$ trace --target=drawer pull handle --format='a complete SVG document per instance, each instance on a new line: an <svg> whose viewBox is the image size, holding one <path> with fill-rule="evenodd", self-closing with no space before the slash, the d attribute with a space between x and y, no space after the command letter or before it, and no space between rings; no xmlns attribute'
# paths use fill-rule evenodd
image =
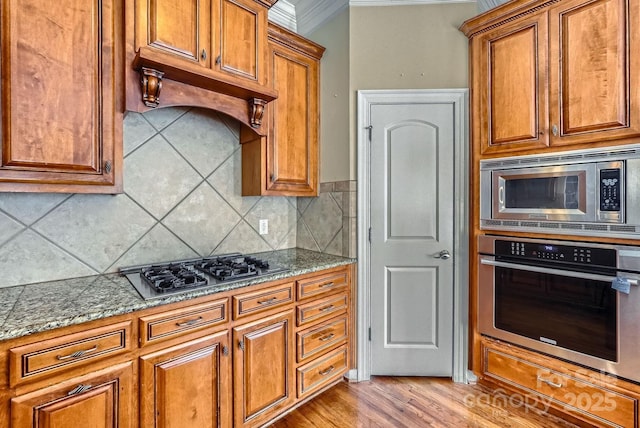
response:
<svg viewBox="0 0 640 428"><path fill-rule="evenodd" d="M329 311L333 309L334 309L334 305L329 305L319 309L320 312L324 312Z"/></svg>
<svg viewBox="0 0 640 428"><path fill-rule="evenodd" d="M556 383L551 381L552 380L545 379L540 376L537 376L537 380L540 382L542 382L550 386L556 388L560 388L564 386L560 383Z"/></svg>
<svg viewBox="0 0 640 428"><path fill-rule="evenodd" d="M176 326L181 327L191 326L199 323L204 320L202 316L198 316L200 317L183 322L176 323Z"/></svg>
<svg viewBox="0 0 640 428"><path fill-rule="evenodd" d="M330 282L323 284L318 287L320 288L327 288L332 287L336 284L333 282Z"/></svg>
<svg viewBox="0 0 640 428"><path fill-rule="evenodd" d="M258 300L258 304L263 305L271 304L275 302L277 299L277 297L272 297L270 298L265 300L259 301Z"/></svg>
<svg viewBox="0 0 640 428"><path fill-rule="evenodd" d="M318 373L322 376L325 376L335 370L335 366L331 365L330 367L323 371L322 371Z"/></svg>
<svg viewBox="0 0 640 428"><path fill-rule="evenodd" d="M330 334L319 339L319 340L323 342L331 339L336 336L334 335L336 334L332 333Z"/></svg>
<svg viewBox="0 0 640 428"><path fill-rule="evenodd" d="M59 361L63 361L72 358L79 358L87 354L95 351L98 349L98 345L96 345L92 347L92 348L84 350L80 350L72 353L68 355L57 355L56 357Z"/></svg>
<svg viewBox="0 0 640 428"><path fill-rule="evenodd" d="M67 393L67 396L70 396L82 393L87 391L92 388L92 385L85 385L81 384Z"/></svg>

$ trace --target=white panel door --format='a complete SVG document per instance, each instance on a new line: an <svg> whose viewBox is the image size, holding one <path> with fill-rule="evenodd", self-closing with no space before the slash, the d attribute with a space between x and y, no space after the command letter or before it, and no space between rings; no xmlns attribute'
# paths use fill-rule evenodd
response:
<svg viewBox="0 0 640 428"><path fill-rule="evenodd" d="M450 255L454 253L454 140L455 118L452 103L371 104L370 193L370 215L371 237L370 249L371 375L397 375L451 376L453 368L453 261Z"/></svg>

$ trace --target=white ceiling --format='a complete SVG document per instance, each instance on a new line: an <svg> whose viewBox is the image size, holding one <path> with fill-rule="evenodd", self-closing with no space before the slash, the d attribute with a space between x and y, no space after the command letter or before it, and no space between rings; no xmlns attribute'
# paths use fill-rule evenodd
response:
<svg viewBox="0 0 640 428"><path fill-rule="evenodd" d="M331 19L348 6L390 6L407 5L428 4L448 2L476 2L476 0L279 0L271 9L269 13L270 20L303 35L308 35L323 24ZM479 13L503 3L507 0L477 0Z"/></svg>

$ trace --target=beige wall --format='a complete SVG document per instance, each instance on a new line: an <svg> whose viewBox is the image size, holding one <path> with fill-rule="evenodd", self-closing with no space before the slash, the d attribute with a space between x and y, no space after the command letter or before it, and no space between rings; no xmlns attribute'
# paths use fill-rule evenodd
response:
<svg viewBox="0 0 640 428"><path fill-rule="evenodd" d="M350 127L349 108L349 9L345 8L338 16L308 37L326 48L321 64L321 127L320 131L321 141L320 182L330 182L348 180L350 167L349 134Z"/></svg>
<svg viewBox="0 0 640 428"><path fill-rule="evenodd" d="M321 94L321 182L357 179L356 127L357 117L356 105L357 89L408 89L461 88L468 87L467 38L457 29L465 20L477 14L476 3L455 3L447 4L371 7L351 7L308 37L328 48L322 61Z"/></svg>

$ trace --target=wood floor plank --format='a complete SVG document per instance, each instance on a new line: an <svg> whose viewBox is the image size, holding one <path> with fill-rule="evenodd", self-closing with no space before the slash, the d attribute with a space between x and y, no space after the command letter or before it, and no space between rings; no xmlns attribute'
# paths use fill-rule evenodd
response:
<svg viewBox="0 0 640 428"><path fill-rule="evenodd" d="M454 383L449 379L413 377L388 377L374 376L370 382L352 383L340 383L274 423L272 428L373 428L404 427L409 428L438 427L509 428L576 428L576 425L531 407L523 397L499 390L495 391L482 385L470 385Z"/></svg>

